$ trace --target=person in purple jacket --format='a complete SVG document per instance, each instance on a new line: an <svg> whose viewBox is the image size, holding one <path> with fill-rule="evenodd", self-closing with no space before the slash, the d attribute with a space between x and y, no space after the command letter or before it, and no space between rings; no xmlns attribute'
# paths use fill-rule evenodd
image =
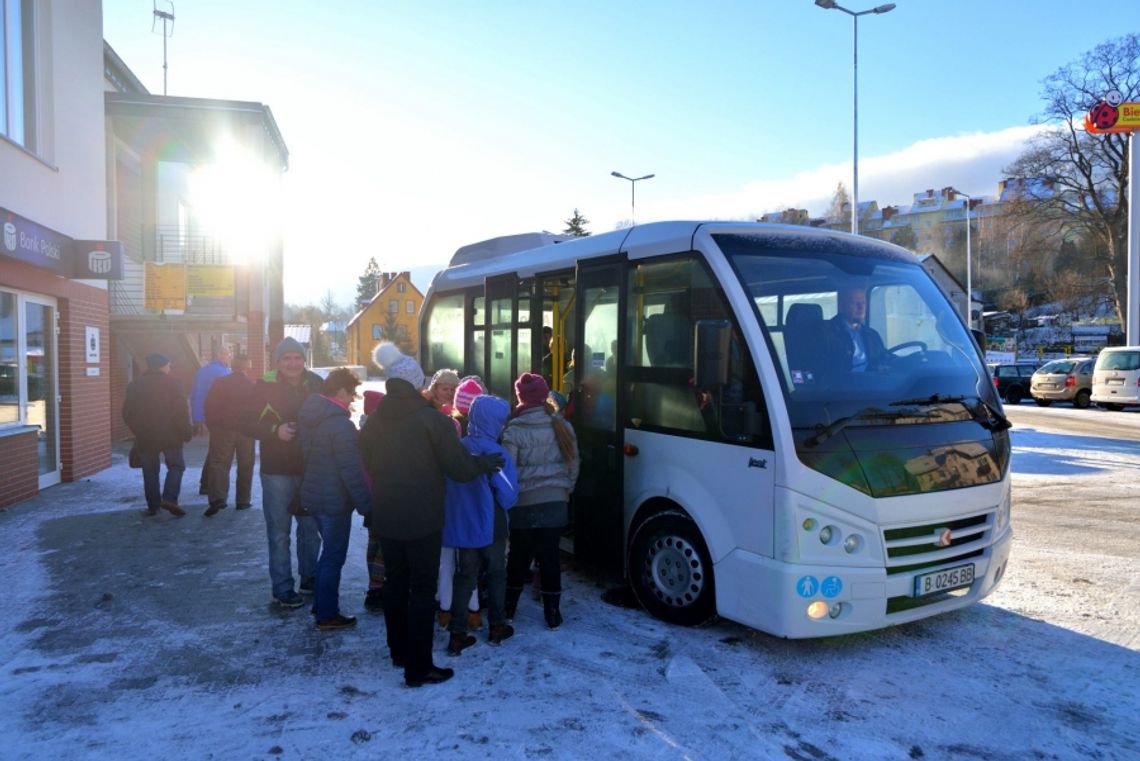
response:
<svg viewBox="0 0 1140 761"><path fill-rule="evenodd" d="M497 454L504 458L503 468L463 484L448 480L446 487L443 545L458 549L449 630L448 655L456 656L477 641L468 632L467 600L476 586L480 571L486 567L490 624L488 642L497 646L514 634L513 628L506 622L505 603L506 581L506 543L508 532L507 511L514 505L518 496L516 464L497 440L510 414L509 403L497 397L482 395L474 398L469 408L467 434L461 442L472 455Z"/></svg>

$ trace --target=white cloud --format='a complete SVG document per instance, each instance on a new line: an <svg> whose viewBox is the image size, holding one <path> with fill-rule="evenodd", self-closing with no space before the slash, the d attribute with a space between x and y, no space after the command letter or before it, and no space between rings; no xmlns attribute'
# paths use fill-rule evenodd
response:
<svg viewBox="0 0 1140 761"><path fill-rule="evenodd" d="M1005 168L1025 149L1027 140L1041 130L1040 126L1022 126L989 133L977 133L922 140L892 154L860 157L860 201L876 200L879 205L909 205L915 192L952 186L972 195L994 195ZM739 190L711 196L655 201L654 208L657 218L751 218L761 213L789 207L806 208L814 214L824 213L840 181L851 190L851 162L816 167L787 178L751 182Z"/></svg>

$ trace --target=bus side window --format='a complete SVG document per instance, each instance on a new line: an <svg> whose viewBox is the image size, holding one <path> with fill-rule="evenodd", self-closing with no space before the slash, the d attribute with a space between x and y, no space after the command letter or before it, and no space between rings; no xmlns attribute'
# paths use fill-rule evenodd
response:
<svg viewBox="0 0 1140 761"><path fill-rule="evenodd" d="M627 349L623 358L629 368L627 388L628 418L635 425L687 433L702 438L748 443L759 437L767 441L766 411L755 370L722 292L709 277L700 260L691 255L683 258L637 265L629 279ZM694 384L694 327L699 320L728 320L733 326L729 360L729 380L723 387L697 389Z"/></svg>

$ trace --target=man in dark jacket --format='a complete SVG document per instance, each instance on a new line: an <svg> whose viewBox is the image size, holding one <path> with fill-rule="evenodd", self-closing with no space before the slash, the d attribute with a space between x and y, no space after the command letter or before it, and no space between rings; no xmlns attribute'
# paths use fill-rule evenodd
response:
<svg viewBox="0 0 1140 761"><path fill-rule="evenodd" d="M387 377L385 402L368 419L361 434L361 453L373 482L372 527L379 534L386 571L384 609L389 650L394 665L404 668L405 682L410 688L443 682L453 676L453 670L436 667L432 661L435 601L444 515L445 477L461 483L495 471L503 462L501 455L471 455L461 444L451 420L436 410L420 393L425 375L415 360L402 354L394 345L385 343L376 348L376 359Z"/></svg>
<svg viewBox="0 0 1140 761"><path fill-rule="evenodd" d="M303 471L303 461L296 430L297 413L308 394L319 391L321 378L306 369L303 347L293 338L287 336L275 349L276 368L255 384L243 412L241 423L242 432L260 441L260 477L262 488L262 506L267 531L272 599L278 605L289 608L299 608L305 603L294 587L290 549L293 518L297 524L297 568L300 579L299 589L302 594L313 594L320 539L315 520L303 512L299 493Z"/></svg>
<svg viewBox="0 0 1140 761"><path fill-rule="evenodd" d="M314 607L317 628L323 630L343 629L355 625L356 617L343 615L339 608L339 587L342 569L347 555L353 510L366 516L371 510L371 496L362 471L357 429L350 419L350 410L360 380L351 370L342 367L332 371L324 381L320 393L311 395L303 403L298 416L298 429L304 460L304 475L301 492L302 502L316 521L323 544L317 567Z"/></svg>
<svg viewBox="0 0 1140 761"><path fill-rule="evenodd" d="M826 330L823 343L825 347L824 354L838 371L864 372L881 370L888 357L882 340L877 331L866 325L867 293L862 285L856 283L842 285L837 292L837 315L825 323Z"/></svg>
<svg viewBox="0 0 1140 761"><path fill-rule="evenodd" d="M122 415L125 422L135 436L135 442L142 467L147 508L144 514L154 516L161 507L179 518L186 513L178 504L184 467L183 444L192 438L188 402L177 379L170 376L170 360L159 352L146 356L146 372L128 385ZM161 493L159 487L160 456L165 460L167 471Z"/></svg>
<svg viewBox="0 0 1140 761"><path fill-rule="evenodd" d="M239 419L255 383L249 379L250 360L243 354L231 359L232 373L216 379L206 395L204 403L204 419L209 431L209 447L206 462L209 507L204 516L212 516L225 507L228 495L230 470L236 453L237 469L235 488L236 510L251 508L251 486L254 461L254 440L239 430Z"/></svg>

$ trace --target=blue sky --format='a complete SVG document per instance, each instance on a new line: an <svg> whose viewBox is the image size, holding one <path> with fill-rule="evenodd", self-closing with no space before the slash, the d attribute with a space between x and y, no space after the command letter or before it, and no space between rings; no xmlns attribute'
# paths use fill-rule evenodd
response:
<svg viewBox="0 0 1140 761"><path fill-rule="evenodd" d="M292 156L285 184L287 301L316 303L327 291L347 303L369 255L391 270L443 264L459 246L489 237L544 229L560 231L576 206L601 233L629 220L630 185L609 172L657 177L637 184L637 221L689 218L743 219L792 205L822 213L840 180L850 187L852 144L852 22L840 11L817 8L811 0L681 1L480 2L181 0L169 49L169 95L255 100L271 106ZM859 20L859 111L860 199L905 205L915 191L953 185L970 194L991 194L1042 108L1040 80L1100 43L1140 28L1140 4L1124 1L1097 6L1061 0L900 0L895 11ZM104 0L104 36L151 91L162 93L162 38L151 31L151 0ZM873 6L849 1L842 4L856 11Z"/></svg>

